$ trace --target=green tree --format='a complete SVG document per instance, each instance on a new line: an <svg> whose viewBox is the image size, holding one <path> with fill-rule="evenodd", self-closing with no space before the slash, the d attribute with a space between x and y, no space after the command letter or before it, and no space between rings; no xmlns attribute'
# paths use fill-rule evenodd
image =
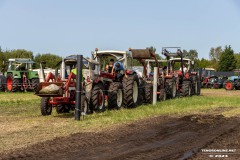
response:
<svg viewBox="0 0 240 160"><path fill-rule="evenodd" d="M212 47L210 50L209 55L210 60L214 60L218 62L220 59L220 57L222 53L222 48L223 47L219 46L215 48Z"/></svg>
<svg viewBox="0 0 240 160"><path fill-rule="evenodd" d="M213 67L210 60L208 60L204 58L200 59L197 59L193 62L196 62L194 64L194 68L213 68Z"/></svg>
<svg viewBox="0 0 240 160"><path fill-rule="evenodd" d="M228 46L226 46L220 57L219 65L218 66L218 70L221 71L231 71L236 68L236 61L235 59L234 52L231 47L230 45Z"/></svg>
<svg viewBox="0 0 240 160"><path fill-rule="evenodd" d="M198 59L198 52L195 50L189 50L189 53L187 50L183 50L183 56L184 58L188 58L194 61Z"/></svg>
<svg viewBox="0 0 240 160"><path fill-rule="evenodd" d="M44 54L38 54L35 56L36 68L39 68L40 62L44 62L42 61L46 62L46 63L45 67L50 68L56 68L57 63L58 63L63 59L59 56L54 54L48 53Z"/></svg>
<svg viewBox="0 0 240 160"><path fill-rule="evenodd" d="M236 61L236 69L240 69L240 53L236 53L238 54L234 54Z"/></svg>
<svg viewBox="0 0 240 160"><path fill-rule="evenodd" d="M9 59L10 58L28 58L33 59L33 53L32 51L28 51L24 49L18 49L16 50L5 50L7 51L3 52L4 56L4 59L5 61Z"/></svg>

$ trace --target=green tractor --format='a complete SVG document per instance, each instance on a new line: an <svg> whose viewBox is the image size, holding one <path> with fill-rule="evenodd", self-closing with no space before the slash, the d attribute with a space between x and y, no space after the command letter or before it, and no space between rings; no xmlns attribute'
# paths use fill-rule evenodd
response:
<svg viewBox="0 0 240 160"><path fill-rule="evenodd" d="M9 59L8 64L7 72L5 72L6 82L6 90L9 92L23 91L32 90L36 91L39 83L39 76L37 71L32 71L33 64L36 63L30 59L18 58L14 58L16 59Z"/></svg>

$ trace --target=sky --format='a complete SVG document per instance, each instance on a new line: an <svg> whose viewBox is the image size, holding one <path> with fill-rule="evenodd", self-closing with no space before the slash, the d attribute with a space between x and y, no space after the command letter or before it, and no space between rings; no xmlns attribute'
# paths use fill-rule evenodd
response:
<svg viewBox="0 0 240 160"><path fill-rule="evenodd" d="M126 51L130 48L140 49L153 46L157 49L157 53L161 52L162 47L180 47L187 50L193 49L197 50L200 58L208 58L210 49L212 47L231 45L236 54L240 52L240 0L132 0L41 0L37 1L33 0L0 0L0 45L3 50L22 49L33 51L34 55L38 53L52 53L64 57L73 54L80 54L90 57L91 53L96 48L103 50L109 49Z"/></svg>

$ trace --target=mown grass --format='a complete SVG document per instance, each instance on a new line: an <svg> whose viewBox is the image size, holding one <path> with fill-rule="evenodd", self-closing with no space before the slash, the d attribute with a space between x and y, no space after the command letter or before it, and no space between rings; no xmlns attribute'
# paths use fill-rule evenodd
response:
<svg viewBox="0 0 240 160"><path fill-rule="evenodd" d="M0 93L0 152L8 151L12 149L24 147L40 142L53 139L60 136L68 136L74 133L83 132L97 132L107 128L111 130L112 126L116 127L124 123L128 123L133 121L155 116L167 115L172 116L181 116L191 114L199 114L210 113L214 114L213 110L222 107L227 107L231 110L222 111L224 116L236 116L240 115L239 91L226 92L225 90L202 90L203 95L185 98L181 98L159 102L155 106L151 105L145 105L132 109L124 109L116 111L107 111L103 113L95 113L91 115L85 116L83 121L75 121L73 113L63 114L57 114L54 109L52 116L42 116L40 112L40 98L30 93Z"/></svg>

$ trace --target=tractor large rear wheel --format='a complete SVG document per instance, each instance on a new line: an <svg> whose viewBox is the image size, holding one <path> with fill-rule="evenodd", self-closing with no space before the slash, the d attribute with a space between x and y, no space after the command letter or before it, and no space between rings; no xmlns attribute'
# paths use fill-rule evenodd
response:
<svg viewBox="0 0 240 160"><path fill-rule="evenodd" d="M43 116L51 115L52 111L52 105L48 102L50 102L50 97L42 97L41 102L41 112Z"/></svg>
<svg viewBox="0 0 240 160"><path fill-rule="evenodd" d="M98 112L104 112L105 110L105 99L104 90L102 84L97 84L96 86L95 84L92 90L91 103L90 101L91 107L92 109Z"/></svg>
<svg viewBox="0 0 240 160"><path fill-rule="evenodd" d="M166 82L167 87L169 90L167 96L169 98L175 98L176 97L177 89L176 83L174 79L167 79Z"/></svg>
<svg viewBox="0 0 240 160"><path fill-rule="evenodd" d="M6 77L2 75L0 75L0 91L5 91L6 87Z"/></svg>
<svg viewBox="0 0 240 160"><path fill-rule="evenodd" d="M122 107L123 103L123 87L121 83L119 82L112 82L110 85L108 95L108 108L111 109L120 109Z"/></svg>
<svg viewBox="0 0 240 160"><path fill-rule="evenodd" d="M37 78L33 78L32 81L32 87L34 91L38 91L37 90L39 83L39 79Z"/></svg>
<svg viewBox="0 0 240 160"><path fill-rule="evenodd" d="M123 80L124 97L124 101L123 102L125 107L128 108L133 108L137 106L138 105L139 95L139 91L138 89L139 85L139 81L138 76L134 74L135 75L128 75L128 77L125 77Z"/></svg>
<svg viewBox="0 0 240 160"><path fill-rule="evenodd" d="M7 81L6 79L7 83L7 88L6 86L7 91L11 92L15 92L19 90L21 85L20 84L20 79L14 78L12 73L8 73L7 76Z"/></svg>
<svg viewBox="0 0 240 160"><path fill-rule="evenodd" d="M153 100L153 85L151 84L146 84L145 87L145 99L146 103L152 104Z"/></svg>

